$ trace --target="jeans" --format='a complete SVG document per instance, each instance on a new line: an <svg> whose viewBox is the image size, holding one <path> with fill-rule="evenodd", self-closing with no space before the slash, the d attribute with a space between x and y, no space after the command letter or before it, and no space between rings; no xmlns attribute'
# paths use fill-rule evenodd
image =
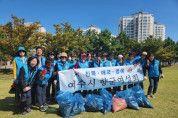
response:
<svg viewBox="0 0 178 118"><path fill-rule="evenodd" d="M21 95L21 109L23 109L26 105L26 107L28 110L31 106L31 90L30 90L26 92L22 92Z"/></svg>
<svg viewBox="0 0 178 118"><path fill-rule="evenodd" d="M147 95L151 95L152 91L153 88L153 94L155 94L157 90L159 81L159 77L149 77L149 80L150 84L148 90Z"/></svg>
<svg viewBox="0 0 178 118"><path fill-rule="evenodd" d="M38 105L39 107L45 104L46 102L46 85L42 85L38 84L36 87L37 93L37 97Z"/></svg>

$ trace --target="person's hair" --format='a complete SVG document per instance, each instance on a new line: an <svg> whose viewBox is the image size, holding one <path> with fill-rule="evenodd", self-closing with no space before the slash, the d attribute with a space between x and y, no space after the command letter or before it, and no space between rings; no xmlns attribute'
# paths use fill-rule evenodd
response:
<svg viewBox="0 0 178 118"><path fill-rule="evenodd" d="M50 55L54 55L55 56L54 52L52 51L48 52L48 56L47 54L48 58Z"/></svg>
<svg viewBox="0 0 178 118"><path fill-rule="evenodd" d="M152 54L151 52L148 57L153 56L154 56L153 52Z"/></svg>
<svg viewBox="0 0 178 118"><path fill-rule="evenodd" d="M88 51L87 56L89 56L89 53L92 57L92 53L90 52L89 52Z"/></svg>
<svg viewBox="0 0 178 118"><path fill-rule="evenodd" d="M39 63L39 61L37 57L35 56L31 56L33 57L28 58L27 64L30 65L30 62L34 59L38 60L37 61L36 67Z"/></svg>
<svg viewBox="0 0 178 118"><path fill-rule="evenodd" d="M45 61L46 66L48 63L53 63L53 59L49 58Z"/></svg>
<svg viewBox="0 0 178 118"><path fill-rule="evenodd" d="M44 48L40 46L39 45L36 49L36 51L39 49L41 49L43 52Z"/></svg>

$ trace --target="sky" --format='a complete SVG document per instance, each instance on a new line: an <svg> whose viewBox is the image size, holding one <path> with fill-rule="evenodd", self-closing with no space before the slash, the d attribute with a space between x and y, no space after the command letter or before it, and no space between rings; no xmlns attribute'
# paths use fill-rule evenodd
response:
<svg viewBox="0 0 178 118"><path fill-rule="evenodd" d="M113 35L118 35L118 18L125 16L129 16L134 13L141 11L149 12L149 13L153 14L155 22L166 25L166 39L169 35L174 41L178 41L178 0L0 0L0 23L1 25L5 24L10 21L12 21L11 16L13 14L20 18L25 18L26 22L31 22L40 21L41 25L46 28L47 32L54 33L55 29L54 30L53 24L58 24L66 22L70 22L68 23L73 25L71 26L75 29L79 27L85 30L88 26L95 25L103 30L107 28Z"/></svg>

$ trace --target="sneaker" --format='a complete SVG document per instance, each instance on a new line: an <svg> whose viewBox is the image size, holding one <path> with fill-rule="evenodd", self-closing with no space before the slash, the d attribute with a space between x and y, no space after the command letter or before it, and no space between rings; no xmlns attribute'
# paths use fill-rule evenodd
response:
<svg viewBox="0 0 178 118"><path fill-rule="evenodd" d="M46 103L42 106L44 106L44 109L48 109L48 107L49 107L47 103Z"/></svg>
<svg viewBox="0 0 178 118"><path fill-rule="evenodd" d="M150 97L150 95L147 95L148 100Z"/></svg>
<svg viewBox="0 0 178 118"><path fill-rule="evenodd" d="M152 94L151 97L154 98L155 98L155 94Z"/></svg>
<svg viewBox="0 0 178 118"><path fill-rule="evenodd" d="M44 106L43 105L39 107L39 108L41 112L45 112Z"/></svg>
<svg viewBox="0 0 178 118"><path fill-rule="evenodd" d="M31 109L29 108L26 109L27 113L31 113Z"/></svg>
<svg viewBox="0 0 178 118"><path fill-rule="evenodd" d="M27 115L25 114L27 113L24 109L20 111L20 114L23 115Z"/></svg>

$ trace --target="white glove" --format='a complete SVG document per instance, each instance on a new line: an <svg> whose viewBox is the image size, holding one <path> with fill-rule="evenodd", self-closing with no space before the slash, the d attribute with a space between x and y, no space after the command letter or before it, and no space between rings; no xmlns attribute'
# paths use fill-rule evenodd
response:
<svg viewBox="0 0 178 118"><path fill-rule="evenodd" d="M164 75L162 73L160 77L162 80L164 77Z"/></svg>
<svg viewBox="0 0 178 118"><path fill-rule="evenodd" d="M56 85L57 84L57 80L54 80L54 84Z"/></svg>
<svg viewBox="0 0 178 118"><path fill-rule="evenodd" d="M144 80L148 79L146 78L148 77L144 76Z"/></svg>

